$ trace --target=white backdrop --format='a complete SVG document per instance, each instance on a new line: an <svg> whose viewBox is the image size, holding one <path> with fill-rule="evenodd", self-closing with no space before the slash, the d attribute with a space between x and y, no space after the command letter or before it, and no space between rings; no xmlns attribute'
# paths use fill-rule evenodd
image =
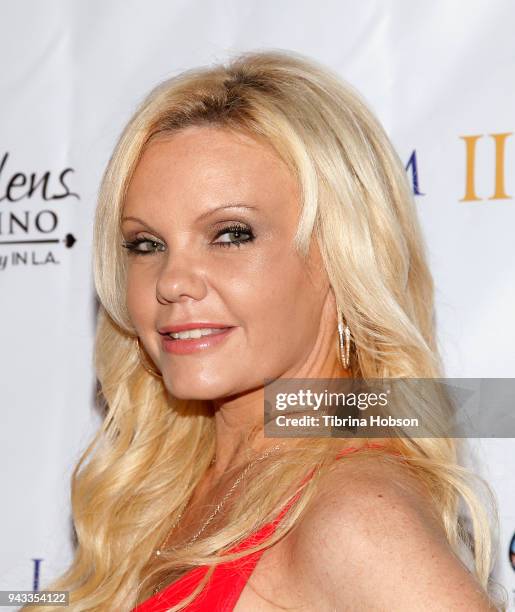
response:
<svg viewBox="0 0 515 612"><path fill-rule="evenodd" d="M91 268L92 221L99 181L118 134L142 98L157 82L193 66L215 62L245 49L274 48L293 49L326 63L359 90L382 121L394 143L413 183L436 283L439 337L449 377L515 377L515 284L514 280L515 162L515 5L509 0L360 1L238 0L44 1L4 0L0 6L0 215L1 445L2 476L0 590L42 588L71 561L69 498L70 471L101 420L94 407L95 379L91 363L95 310ZM515 531L515 464L513 439L485 439L478 442L476 460L498 495L502 528L495 575L508 590L515 611L515 572L509 563L508 548ZM415 160L418 183L412 178Z"/></svg>

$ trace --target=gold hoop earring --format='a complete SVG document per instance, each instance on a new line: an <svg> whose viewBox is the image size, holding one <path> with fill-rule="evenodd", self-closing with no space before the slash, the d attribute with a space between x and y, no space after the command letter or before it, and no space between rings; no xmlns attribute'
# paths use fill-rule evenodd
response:
<svg viewBox="0 0 515 612"><path fill-rule="evenodd" d="M146 362L145 358L141 350L141 348L139 336L137 336L136 339L137 349L139 357L140 362L144 369L148 371L149 373L158 378L162 378L162 374L147 365Z"/></svg>
<svg viewBox="0 0 515 612"><path fill-rule="evenodd" d="M346 323L344 327L342 313L338 305L337 307L338 323L339 349L341 363L345 370L349 369L350 361L350 346L351 338L350 329Z"/></svg>

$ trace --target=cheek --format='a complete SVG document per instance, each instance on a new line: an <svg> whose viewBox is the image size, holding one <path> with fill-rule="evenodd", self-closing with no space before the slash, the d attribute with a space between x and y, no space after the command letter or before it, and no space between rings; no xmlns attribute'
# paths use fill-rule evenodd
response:
<svg viewBox="0 0 515 612"><path fill-rule="evenodd" d="M153 309L153 297L155 294L155 286L149 279L148 275L142 274L136 269L130 267L127 275L126 296L126 302L130 317L134 325L138 332L143 332L143 330L152 324Z"/></svg>
<svg viewBox="0 0 515 612"><path fill-rule="evenodd" d="M235 275L227 285L226 297L227 303L235 306L233 311L246 329L247 338L252 348L268 350L273 346L276 351L285 352L296 351L315 339L319 324L323 298L323 287L313 285L313 279L318 284L318 277L312 279L304 263L294 255L286 254L282 257L266 258L261 259L243 275Z"/></svg>

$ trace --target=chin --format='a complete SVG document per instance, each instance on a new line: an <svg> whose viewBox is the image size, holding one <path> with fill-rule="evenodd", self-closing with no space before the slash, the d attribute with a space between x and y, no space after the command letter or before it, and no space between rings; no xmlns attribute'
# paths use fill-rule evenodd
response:
<svg viewBox="0 0 515 612"><path fill-rule="evenodd" d="M178 383L171 380L167 381L165 376L164 384L167 390L174 398L185 400L198 400L209 401L225 397L230 394L230 390L225 386L215 382L211 383L203 383L198 380L187 382L182 382Z"/></svg>

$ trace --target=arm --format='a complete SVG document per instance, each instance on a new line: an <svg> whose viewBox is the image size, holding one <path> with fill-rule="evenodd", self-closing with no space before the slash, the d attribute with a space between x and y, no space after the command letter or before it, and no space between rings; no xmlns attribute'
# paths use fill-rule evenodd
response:
<svg viewBox="0 0 515 612"><path fill-rule="evenodd" d="M289 570L302 590L301 599L318 610L419 611L485 612L495 610L473 576L451 550L444 531L433 513L429 495L417 479L400 466L386 464L376 459L364 457L341 462L321 483L321 492L299 525L292 547L292 563Z"/></svg>

